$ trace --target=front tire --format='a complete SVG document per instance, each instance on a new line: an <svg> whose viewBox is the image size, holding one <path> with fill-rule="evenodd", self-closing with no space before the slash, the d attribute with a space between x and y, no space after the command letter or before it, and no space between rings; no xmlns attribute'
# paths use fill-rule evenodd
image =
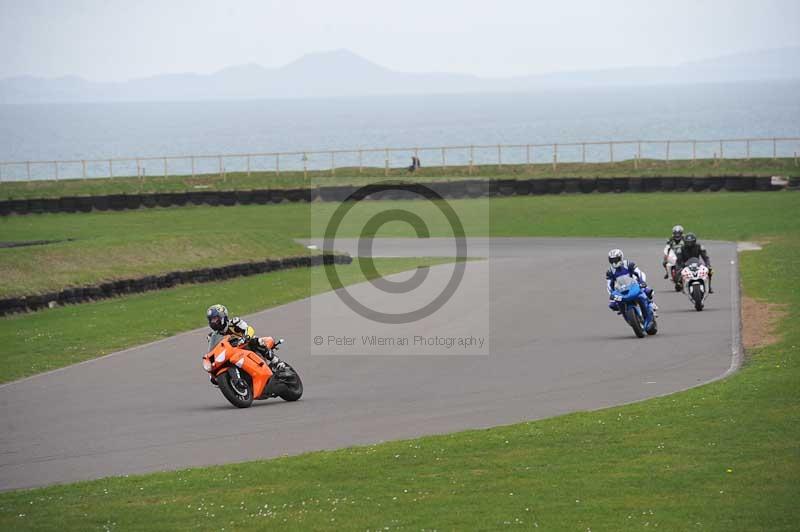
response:
<svg viewBox="0 0 800 532"><path fill-rule="evenodd" d="M702 311L704 307L703 298L703 292L699 284L692 285L691 292L692 300L693 300L696 311Z"/></svg>
<svg viewBox="0 0 800 532"><path fill-rule="evenodd" d="M628 322L631 326L635 334L638 338L642 338L646 335L643 329L643 324L638 314L632 305L629 305L626 311L626 317Z"/></svg>
<svg viewBox="0 0 800 532"><path fill-rule="evenodd" d="M253 397L252 382L248 374L242 372L242 378L240 382L234 384L230 370L217 377L219 388L224 397L232 404L238 408L246 408L252 405Z"/></svg>

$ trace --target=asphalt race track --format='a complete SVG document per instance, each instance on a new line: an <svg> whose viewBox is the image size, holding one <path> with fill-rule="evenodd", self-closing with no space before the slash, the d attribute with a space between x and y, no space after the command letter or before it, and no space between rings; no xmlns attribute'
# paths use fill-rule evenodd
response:
<svg viewBox="0 0 800 532"><path fill-rule="evenodd" d="M224 463L506 424L625 403L684 389L720 377L736 365L739 321L735 243L707 242L715 268L714 291L702 313L695 312L684 294L674 293L661 278L660 255L664 241L620 239L470 239L469 255L488 259L467 262L463 280L453 297L432 315L418 323L396 326L377 324L355 314L332 292L246 317L259 333L285 337L288 345L279 353L299 370L305 385L305 396L295 404L272 398L243 411L232 407L210 383L200 364L205 348L205 331L200 329L67 368L0 386L2 425L0 436L0 489L6 490L104 477ZM661 309L658 335L638 340L621 318L607 309L604 282L607 250L620 246L647 271ZM391 347L369 355L370 347L313 346L313 336L400 335L412 332L427 337L442 335L486 336L484 354L445 348ZM433 266L422 286L409 294L389 296L366 282L348 289L359 300L393 309L412 308L447 282L454 265ZM375 242L375 256L417 256L452 255L452 244L437 239L399 240ZM205 310L212 301L197 301L198 324L202 323ZM337 241L337 249L356 250L353 243ZM409 272L392 276L391 280L409 279ZM224 301L234 313L236 302Z"/></svg>

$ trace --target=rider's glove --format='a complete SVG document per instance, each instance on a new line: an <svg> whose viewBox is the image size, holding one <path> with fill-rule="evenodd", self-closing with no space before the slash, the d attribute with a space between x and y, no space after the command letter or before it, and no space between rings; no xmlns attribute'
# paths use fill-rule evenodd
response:
<svg viewBox="0 0 800 532"><path fill-rule="evenodd" d="M239 337L234 336L230 341L230 344L235 347L246 344L250 341L250 337L246 335Z"/></svg>

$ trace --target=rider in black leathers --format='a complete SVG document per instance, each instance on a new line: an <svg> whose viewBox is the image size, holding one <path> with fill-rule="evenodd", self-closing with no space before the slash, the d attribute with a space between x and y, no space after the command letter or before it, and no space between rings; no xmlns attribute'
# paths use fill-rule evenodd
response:
<svg viewBox="0 0 800 532"><path fill-rule="evenodd" d="M680 272L691 258L696 258L702 260L705 265L709 270L709 293L714 293L711 284L711 279L713 275L710 258L705 247L697 241L697 236L693 233L688 233L684 236L682 244L675 248L675 252L677 260L677 268Z"/></svg>

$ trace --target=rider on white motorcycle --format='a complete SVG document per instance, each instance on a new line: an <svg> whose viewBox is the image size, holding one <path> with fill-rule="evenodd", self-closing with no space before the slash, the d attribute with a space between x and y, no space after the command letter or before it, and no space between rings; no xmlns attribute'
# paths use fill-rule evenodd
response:
<svg viewBox="0 0 800 532"><path fill-rule="evenodd" d="M670 252L673 251L682 244L684 229L682 225L675 225L672 229L672 236L666 243L664 250L664 257L662 264L665 270L664 279L669 279L669 271L668 260Z"/></svg>
<svg viewBox="0 0 800 532"><path fill-rule="evenodd" d="M687 233L683 241L675 250L678 271L682 271L689 259L694 258L701 259L709 271L709 281L708 294L714 293L711 287L711 279L713 275L710 258L705 247L697 241L697 236L693 233Z"/></svg>

